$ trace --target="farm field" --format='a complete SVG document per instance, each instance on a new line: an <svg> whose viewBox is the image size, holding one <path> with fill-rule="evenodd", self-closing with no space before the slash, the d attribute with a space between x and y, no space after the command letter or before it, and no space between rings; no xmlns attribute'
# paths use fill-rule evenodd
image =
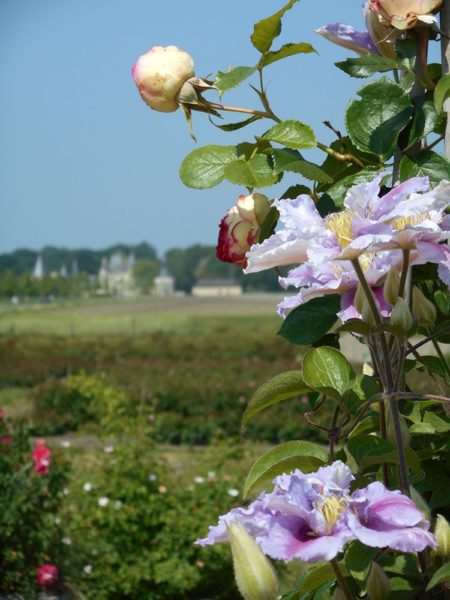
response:
<svg viewBox="0 0 450 600"><path fill-rule="evenodd" d="M33 598L36 561L56 563L61 573L60 592L79 598L223 599L238 600L237 591L229 586L217 587L217 581L230 581L231 559L227 545L205 549L192 545L222 513L242 503L241 491L248 470L259 455L275 443L301 438L322 441L318 431L306 428L303 414L307 407L307 398L284 403L274 410L265 411L242 435L240 421L248 398L269 376L298 367L301 351L275 335L281 323L275 312L278 296L260 295L231 299L200 300L191 298L152 299L1 311L0 320L0 403L4 416L0 435L15 438L0 466L4 472L16 461L23 461L25 473L35 439L44 439L53 456L48 478L35 476L6 482L0 505L8 515L0 525L0 534L11 541L0 557L0 573L10 573L0 590ZM285 585L299 574L291 569L284 571ZM35 555L28 546L33 539Z"/></svg>

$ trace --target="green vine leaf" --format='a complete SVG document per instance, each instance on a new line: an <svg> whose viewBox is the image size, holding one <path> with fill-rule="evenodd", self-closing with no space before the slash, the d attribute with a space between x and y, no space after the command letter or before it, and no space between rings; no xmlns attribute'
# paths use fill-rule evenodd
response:
<svg viewBox="0 0 450 600"><path fill-rule="evenodd" d="M311 392L310 388L304 383L300 369L279 374L271 378L260 386L252 396L249 401L243 416L242 421L243 426L255 415L269 407L282 401Z"/></svg>
<svg viewBox="0 0 450 600"><path fill-rule="evenodd" d="M220 71L218 72L214 82L220 96L224 95L224 92L239 85L248 78L256 71L256 67L239 66L224 72Z"/></svg>
<svg viewBox="0 0 450 600"><path fill-rule="evenodd" d="M255 48L262 53L267 53L270 49L274 39L280 35L282 26L281 21L284 14L293 7L298 0L290 0L284 7L271 16L261 20L254 25L254 29L250 39Z"/></svg>
<svg viewBox="0 0 450 600"><path fill-rule="evenodd" d="M277 172L282 172L286 171L298 173L307 179L321 183L332 183L333 180L325 171L315 164L305 160L298 152L286 149L273 149L271 152L274 162L274 167Z"/></svg>
<svg viewBox="0 0 450 600"><path fill-rule="evenodd" d="M205 189L213 187L221 182L225 178L224 170L225 166L237 158L236 149L234 146L226 146L209 145L194 150L185 157L180 168L180 178L187 187L198 189Z"/></svg>
<svg viewBox="0 0 450 600"><path fill-rule="evenodd" d="M369 54L356 58L349 58L343 61L334 63L337 67L352 77L359 78L366 78L378 72L385 72L397 69L405 69L405 62L398 58L389 58L374 54Z"/></svg>
<svg viewBox="0 0 450 600"><path fill-rule="evenodd" d="M406 150L434 131L436 127L441 123L442 117L437 113L434 105L431 100L427 100L423 95L414 100L415 108L413 121Z"/></svg>
<svg viewBox="0 0 450 600"><path fill-rule="evenodd" d="M311 348L305 355L303 361L303 379L307 386L317 391L335 399L340 400L348 388L354 377L354 372L350 363L340 351L334 348L324 346L317 348Z"/></svg>
<svg viewBox="0 0 450 600"><path fill-rule="evenodd" d="M296 120L289 120L278 123L262 136L263 139L279 143L286 147L294 150L303 149L310 149L317 146L317 142L313 130L308 126Z"/></svg>
<svg viewBox="0 0 450 600"><path fill-rule="evenodd" d="M247 161L240 159L235 160L224 166L224 175L227 180L234 184L253 188L257 187L259 188L271 186L278 181L278 177L269 162L268 157L264 154L257 154Z"/></svg>
<svg viewBox="0 0 450 600"><path fill-rule="evenodd" d="M302 53L316 53L316 51L311 44L307 43L289 43L284 45L279 49L275 51L268 52L262 56L259 67L265 67L275 62L288 57Z"/></svg>
<svg viewBox="0 0 450 600"><path fill-rule="evenodd" d="M289 472L297 468L305 472L309 472L314 470L326 463L328 459L328 454L325 449L311 442L305 441L291 441L279 445L263 454L255 463L252 467L247 477L244 487L243 496L247 497L250 491L266 482L283 473Z"/></svg>
<svg viewBox="0 0 450 600"><path fill-rule="evenodd" d="M428 585L426 589L429 590L438 585L446 582L450 580L450 562L448 562L441 567L435 572Z"/></svg>
<svg viewBox="0 0 450 600"><path fill-rule="evenodd" d="M428 150L419 153L413 157L405 155L400 162L400 179L403 181L415 176L425 176L429 177L431 185L436 185L444 179L450 180L450 162L440 155L432 151Z"/></svg>
<svg viewBox="0 0 450 600"><path fill-rule="evenodd" d="M330 295L319 298L315 298L304 304L292 310L285 319L278 333L280 335L292 343L302 345L309 345L314 343L327 333L337 319L336 313L340 310L340 295Z"/></svg>
<svg viewBox="0 0 450 600"><path fill-rule="evenodd" d="M398 137L410 120L413 110L409 96L396 84L384 77L377 81L369 84L358 90L361 100L352 100L347 108L346 117L346 127L352 141L360 150L374 154L385 160L394 154Z"/></svg>

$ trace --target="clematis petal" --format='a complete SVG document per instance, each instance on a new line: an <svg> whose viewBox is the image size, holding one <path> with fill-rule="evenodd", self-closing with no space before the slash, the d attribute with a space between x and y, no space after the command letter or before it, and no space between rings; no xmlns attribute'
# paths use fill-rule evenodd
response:
<svg viewBox="0 0 450 600"><path fill-rule="evenodd" d="M261 545L262 551L272 558L288 561L295 559L299 559L306 562L312 562L322 560L332 560L338 553L342 551L346 543L354 539L354 535L348 528L344 527L331 535L325 535L318 537L311 536L304 522L293 517L275 516L267 536L262 540Z"/></svg>
<svg viewBox="0 0 450 600"><path fill-rule="evenodd" d="M331 42L361 54L373 53L380 54L370 35L368 32L357 31L349 25L341 23L335 23L320 27L315 32Z"/></svg>

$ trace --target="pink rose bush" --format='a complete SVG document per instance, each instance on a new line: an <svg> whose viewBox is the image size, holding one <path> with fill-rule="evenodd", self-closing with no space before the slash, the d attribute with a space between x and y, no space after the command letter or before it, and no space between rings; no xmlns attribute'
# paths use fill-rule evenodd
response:
<svg viewBox="0 0 450 600"><path fill-rule="evenodd" d="M37 568L37 580L39 584L46 587L51 586L57 582L59 578L59 574L57 566L53 564L49 563L45 563Z"/></svg>
<svg viewBox="0 0 450 600"><path fill-rule="evenodd" d="M362 489L350 493L350 487L354 479L349 467L337 460L332 465L320 468L317 472L306 474L299 470L277 477L274 481L275 486L272 492L262 494L246 508L237 508L222 516L216 526L210 528L207 537L196 541L203 546L228 541L228 528L231 523L238 521L254 539L264 553L271 558L287 561L298 559L306 562L329 561L335 558L350 541L357 540L368 546L379 548L389 548L406 553L419 552L428 546L433 548L437 545L434 536L428 531L429 523L411 499L397 491L389 491L381 482L374 482Z"/></svg>
<svg viewBox="0 0 450 600"><path fill-rule="evenodd" d="M34 463L34 471L39 475L44 475L48 473L50 468L51 460L51 450L45 445L45 441L41 439L35 441L35 445L32 456Z"/></svg>
<svg viewBox="0 0 450 600"><path fill-rule="evenodd" d="M220 223L220 229L218 243L216 250L216 254L219 259L223 261L237 264L245 267L247 263L246 254L252 245L258 241L262 225L268 214L270 209L270 204L268 198L262 194L254 193L246 196L240 195L236 203L227 213Z"/></svg>
<svg viewBox="0 0 450 600"><path fill-rule="evenodd" d="M321 217L312 199L307 195L300 195L296 200L279 200L274 203L280 214L280 222L285 226L260 244L255 243L247 254L246 273L255 273L272 267L302 263L279 280L282 287L293 286L299 290L295 296L286 298L278 307L279 314L285 316L289 311L313 298L329 294L340 294L342 298L340 318L344 320L358 315L352 303L358 282L358 278L351 261L358 260L370 285L382 304L381 309L388 312L388 307L383 303L381 287L392 265L400 271L403 261L403 250L409 250L411 265L434 263L439 265L438 275L446 284L450 284L450 248L441 243L449 240L450 221L444 210L450 203L450 182L444 181L431 191L427 177L414 177L398 185L383 196L380 195L380 186L383 175L378 175L372 181L354 186L347 192L344 202L344 210Z"/></svg>
<svg viewBox="0 0 450 600"><path fill-rule="evenodd" d="M179 106L177 97L184 83L195 75L193 58L187 53L174 46L161 47L155 46L139 57L137 61L132 68L132 73L142 99L154 110L162 112L172 112L177 110Z"/></svg>

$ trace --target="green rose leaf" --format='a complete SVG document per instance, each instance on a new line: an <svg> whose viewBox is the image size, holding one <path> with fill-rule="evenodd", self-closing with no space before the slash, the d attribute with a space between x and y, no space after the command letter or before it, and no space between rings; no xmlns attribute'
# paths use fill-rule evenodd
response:
<svg viewBox="0 0 450 600"><path fill-rule="evenodd" d="M247 161L241 159L235 160L224 166L224 175L227 180L234 184L249 187L267 187L272 185L278 181L278 177L269 162L268 157L264 154L257 154Z"/></svg>
<svg viewBox="0 0 450 600"><path fill-rule="evenodd" d="M298 173L309 180L317 181L320 183L330 183L334 180L329 175L318 166L308 161L304 160L302 156L297 151L285 149L273 149L271 152L274 162L274 167L277 172L281 172L288 171Z"/></svg>
<svg viewBox="0 0 450 600"><path fill-rule="evenodd" d="M214 123L214 126L224 131L235 131L244 127L245 127L253 122L263 118L258 115L254 115L242 121L241 121L219 125L218 123Z"/></svg>
<svg viewBox="0 0 450 600"><path fill-rule="evenodd" d="M349 58L341 62L336 62L335 65L350 76L358 78L366 78L378 72L386 72L395 69L405 69L405 62L400 59L389 58L374 54L368 54L357 58Z"/></svg>
<svg viewBox="0 0 450 600"><path fill-rule="evenodd" d="M253 32L250 39L254 47L262 53L265 53L269 51L274 39L280 35L282 26L281 25L281 20L284 14L293 7L298 0L290 0L284 7L268 18L263 19L255 24Z"/></svg>
<svg viewBox="0 0 450 600"><path fill-rule="evenodd" d="M213 187L221 182L224 178L224 166L237 159L236 148L233 146L225 146L209 145L197 149L188 154L184 159L180 168L180 178L187 187L198 189L205 189Z"/></svg>
<svg viewBox="0 0 450 600"><path fill-rule="evenodd" d="M403 182L411 177L420 176L425 176L429 177L431 184L436 185L444 179L450 180L450 162L440 155L432 151L428 150L419 153L413 157L403 156L400 165L400 177Z"/></svg>
<svg viewBox="0 0 450 600"><path fill-rule="evenodd" d="M342 207L344 200L349 188L354 185L371 181L380 170L376 168L369 168L358 171L357 173L348 175L337 181L326 190L326 195L330 197L336 207Z"/></svg>
<svg viewBox="0 0 450 600"><path fill-rule="evenodd" d="M448 562L438 569L434 574L426 589L429 590L438 585L446 582L450 580L450 562Z"/></svg>
<svg viewBox="0 0 450 600"><path fill-rule="evenodd" d="M247 497L250 491L255 487L283 473L288 472L298 468L305 472L313 471L328 461L328 454L325 449L311 442L303 441L291 441L279 445L271 449L261 456L255 463L248 474L244 487L243 496Z"/></svg>
<svg viewBox="0 0 450 600"><path fill-rule="evenodd" d="M442 112L444 102L450 93L450 73L442 77L438 82L434 91L434 103L436 110L438 113Z"/></svg>
<svg viewBox="0 0 450 600"><path fill-rule="evenodd" d="M307 393L311 391L309 387L305 385L300 370L294 370L279 374L271 378L259 387L250 399L242 419L243 426L255 415L268 407L287 399Z"/></svg>
<svg viewBox="0 0 450 600"><path fill-rule="evenodd" d="M310 149L317 146L317 142L313 130L308 126L296 120L288 120L277 124L262 136L263 139L276 142L281 144L288 148L295 150L300 149Z"/></svg>
<svg viewBox="0 0 450 600"><path fill-rule="evenodd" d="M275 51L267 52L262 58L260 62L260 67L265 67L279 60L301 53L315 53L316 51L311 44L307 43L289 43L284 45L279 49Z"/></svg>
<svg viewBox="0 0 450 600"><path fill-rule="evenodd" d="M398 136L410 121L413 110L409 96L396 84L385 77L377 81L369 84L358 90L361 100L351 100L346 113L346 122L347 130L354 144L362 151L376 154L382 160L389 158L394 153Z"/></svg>
<svg viewBox="0 0 450 600"><path fill-rule="evenodd" d="M414 117L406 150L432 132L441 121L441 117L436 111L433 102L430 100L426 100L422 95L414 101L415 107Z"/></svg>
<svg viewBox="0 0 450 600"><path fill-rule="evenodd" d="M256 71L256 67L239 66L225 72L219 71L214 82L217 88L219 95L222 96L224 92L237 86L247 79L249 77Z"/></svg>
<svg viewBox="0 0 450 600"><path fill-rule="evenodd" d="M308 386L337 400L340 399L348 388L351 381L354 377L354 372L350 363L340 351L334 348L325 346L311 349L305 354L303 361L303 379Z"/></svg>
<svg viewBox="0 0 450 600"><path fill-rule="evenodd" d="M315 298L304 304L292 310L285 319L278 333L280 335L292 343L302 345L309 345L314 343L327 333L337 319L336 313L340 310L340 295L330 295L319 298Z"/></svg>

